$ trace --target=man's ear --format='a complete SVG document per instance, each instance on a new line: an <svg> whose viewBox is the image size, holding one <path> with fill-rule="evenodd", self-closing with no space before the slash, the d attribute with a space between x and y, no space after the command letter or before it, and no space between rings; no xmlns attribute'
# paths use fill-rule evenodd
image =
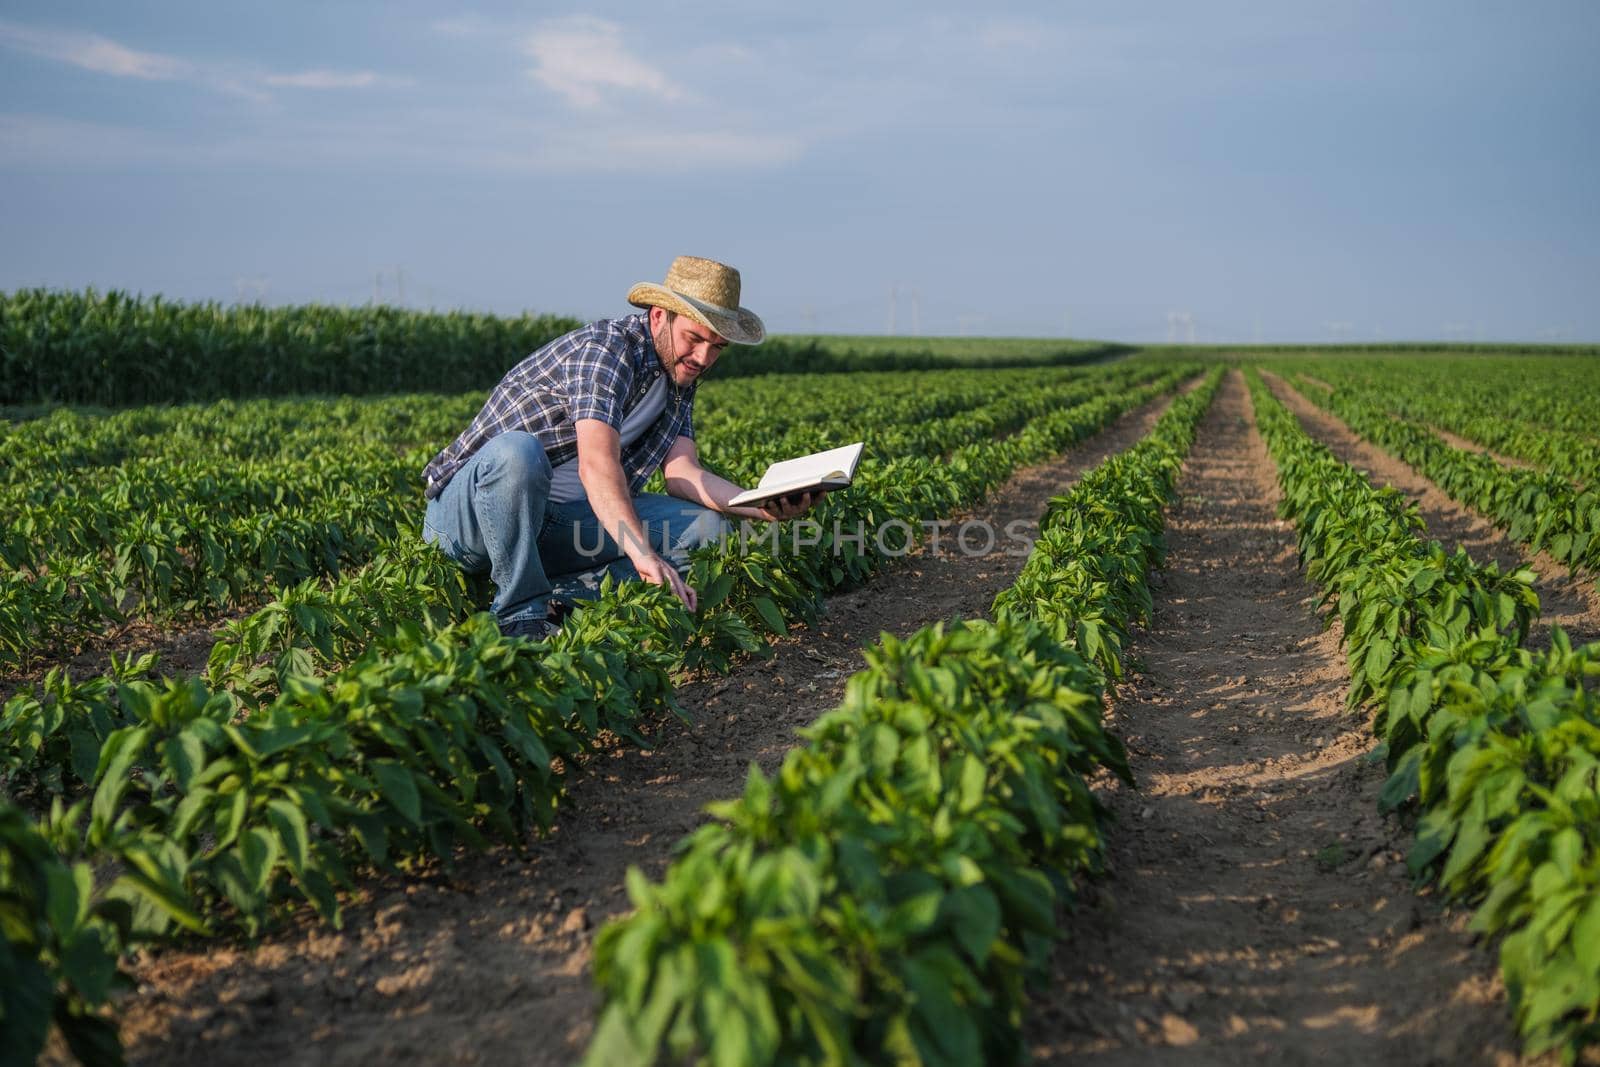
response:
<svg viewBox="0 0 1600 1067"><path fill-rule="evenodd" d="M667 314L666 310L658 306L653 305L648 308L648 322L650 329L654 332L659 330L663 327L667 320Z"/></svg>

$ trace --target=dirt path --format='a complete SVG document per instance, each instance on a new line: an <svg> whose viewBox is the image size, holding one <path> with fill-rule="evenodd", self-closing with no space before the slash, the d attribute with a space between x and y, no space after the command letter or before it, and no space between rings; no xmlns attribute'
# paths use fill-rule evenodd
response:
<svg viewBox="0 0 1600 1067"><path fill-rule="evenodd" d="M1462 451L1485 454L1498 463L1503 466L1527 470L1538 470L1538 465L1532 462L1493 451L1482 445L1444 429L1436 425L1428 424L1427 429L1438 436L1451 447Z"/></svg>
<svg viewBox="0 0 1600 1067"><path fill-rule="evenodd" d="M678 699L698 717L692 728L671 720L658 726L652 751L621 748L599 755L571 787L569 811L549 838L532 844L526 859L506 850L464 858L452 876L437 871L375 885L370 902L349 908L343 932L304 920L255 947L221 944L155 954L134 968L141 987L123 1006L123 1036L135 1064L365 1064L386 1060L418 1064L569 1064L578 1057L592 1030L596 1001L589 975L592 934L606 919L627 909L623 875L630 864L659 876L674 842L700 822L703 804L738 792L751 760L772 771L795 740L794 731L840 701L845 680L862 665L860 650L884 630L903 635L944 617L984 615L997 591L1011 584L1025 557L1025 545L1006 541L1004 530L1033 531L1047 501L1085 470L1144 436L1167 404L1160 400L1126 416L1104 433L1050 463L1020 472L971 517L1001 532L992 554L972 556L960 551L958 524L945 531L943 552L917 554L862 588L832 598L817 629L780 642L769 660L749 663L726 677L682 686ZM965 543L974 548L986 542L974 526Z"/></svg>
<svg viewBox="0 0 1600 1067"><path fill-rule="evenodd" d="M1455 918L1413 894L1399 861L1409 835L1377 812L1376 796L1384 778L1365 715L1342 709L1348 678L1336 630L1325 632L1313 612L1316 591L1297 572L1293 530L1275 518L1275 470L1255 429L1248 394L1235 370L1205 421L1180 483L1181 500L1169 513L1167 567L1156 577L1154 625L1130 649L1142 672L1115 695L1114 723L1128 740L1140 790L1112 788L1108 876L1090 888L1056 956L1054 981L1031 1007L1027 1037L1040 1062L1111 1064L1361 1063L1397 1065L1515 1063L1489 954L1471 946Z"/></svg>
<svg viewBox="0 0 1600 1067"><path fill-rule="evenodd" d="M1440 488L1406 464L1358 438L1342 421L1318 408L1281 379L1262 374L1275 395L1298 417L1306 432L1332 450L1341 460L1369 473L1374 485L1390 484L1417 502L1429 536L1449 548L1460 545L1478 562L1495 561L1504 570L1527 564L1539 575L1534 587L1539 596L1543 614L1528 643L1532 647L1548 646L1548 626L1561 625L1577 645L1600 639L1600 595L1593 580L1579 579L1546 553L1529 554L1524 547L1515 543L1485 517L1452 501Z"/></svg>

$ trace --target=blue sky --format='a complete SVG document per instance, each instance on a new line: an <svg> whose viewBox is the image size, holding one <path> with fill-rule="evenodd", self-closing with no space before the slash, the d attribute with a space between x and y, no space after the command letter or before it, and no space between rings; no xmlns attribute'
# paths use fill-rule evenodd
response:
<svg viewBox="0 0 1600 1067"><path fill-rule="evenodd" d="M1031 4L654 4L70 3L9 0L0 10L0 287L118 288L181 299L365 302L606 316L624 313L630 283L658 279L678 252L724 259L743 271L746 303L776 331L1079 336L1141 341L1455 339L1600 341L1600 136L1600 3L1302 2Z"/></svg>

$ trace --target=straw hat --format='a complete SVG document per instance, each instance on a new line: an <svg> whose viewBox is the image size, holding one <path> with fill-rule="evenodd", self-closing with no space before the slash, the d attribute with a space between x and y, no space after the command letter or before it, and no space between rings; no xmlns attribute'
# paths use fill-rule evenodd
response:
<svg viewBox="0 0 1600 1067"><path fill-rule="evenodd" d="M641 282L630 288L627 301L637 307L659 306L666 310L686 315L732 342L753 345L761 342L765 336L764 324L754 313L740 306L740 274L736 269L708 259L680 255L673 261L663 284Z"/></svg>

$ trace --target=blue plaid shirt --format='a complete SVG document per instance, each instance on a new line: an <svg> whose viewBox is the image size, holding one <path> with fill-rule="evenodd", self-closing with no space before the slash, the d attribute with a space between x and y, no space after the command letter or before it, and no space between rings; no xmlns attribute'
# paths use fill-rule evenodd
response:
<svg viewBox="0 0 1600 1067"><path fill-rule="evenodd" d="M536 435L553 467L576 457L576 419L600 419L620 431L625 414L642 400L652 384L665 373L648 328L647 312L613 320L600 320L549 342L508 371L467 429L425 467L426 497L435 499L458 470L492 437L512 429ZM681 389L669 379L668 403L660 418L620 456L632 493L637 493L664 461L677 436L693 438L693 401L698 382Z"/></svg>

